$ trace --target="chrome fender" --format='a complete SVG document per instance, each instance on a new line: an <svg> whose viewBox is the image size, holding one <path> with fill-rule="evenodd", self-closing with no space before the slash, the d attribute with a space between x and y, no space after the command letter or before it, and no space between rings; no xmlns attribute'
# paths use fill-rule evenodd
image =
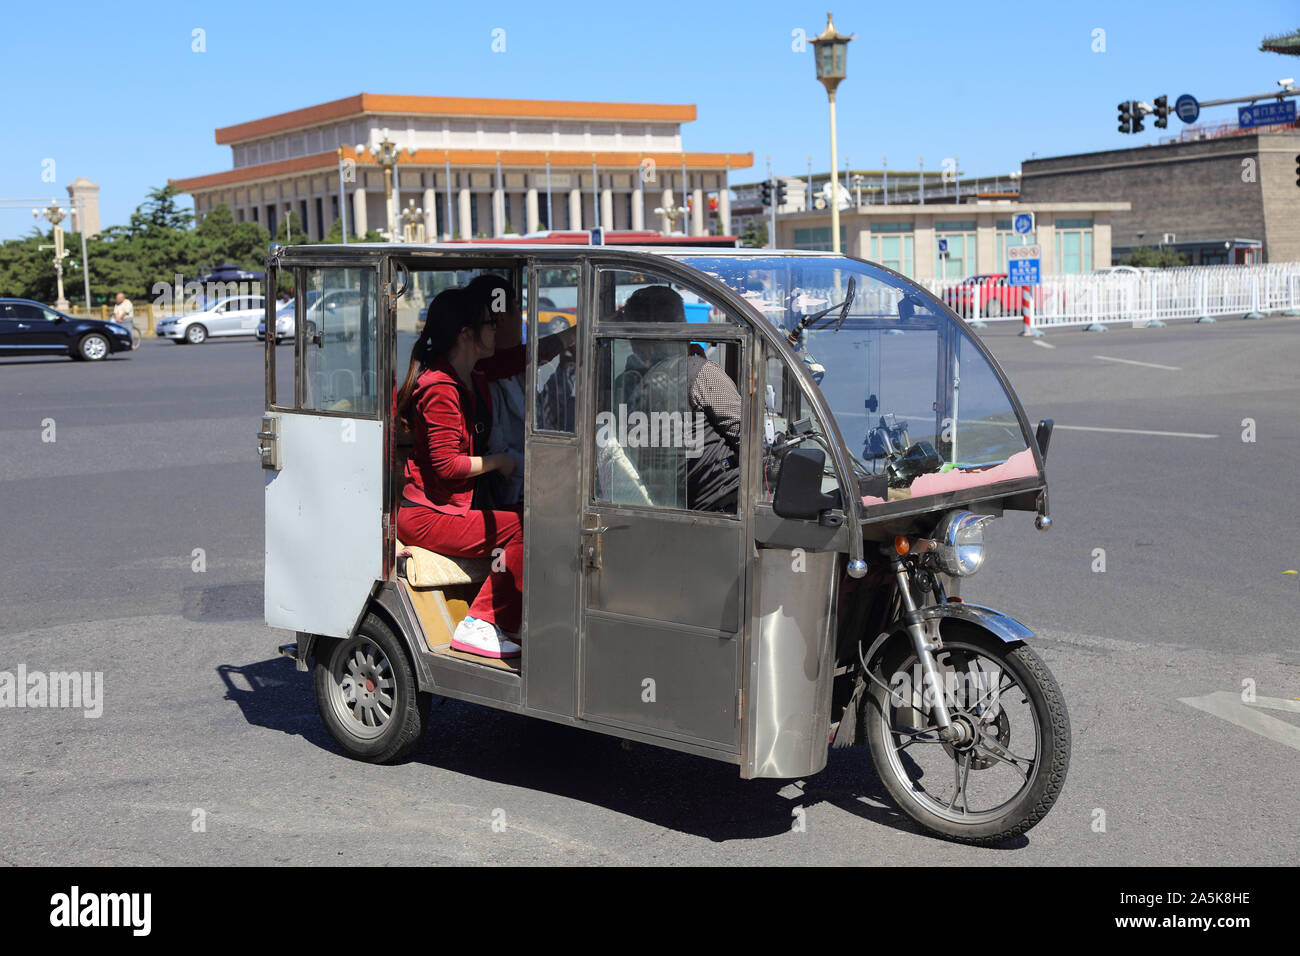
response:
<svg viewBox="0 0 1300 956"><path fill-rule="evenodd" d="M938 605L928 605L918 610L924 622L935 622L934 627L941 628L943 619L963 620L978 627L1007 644L1024 643L1035 634L1019 621L1000 611L983 606L961 602L954 602ZM878 635L862 657L868 665L872 664L889 639L900 635L905 640L910 640L903 622L896 622L890 629Z"/></svg>

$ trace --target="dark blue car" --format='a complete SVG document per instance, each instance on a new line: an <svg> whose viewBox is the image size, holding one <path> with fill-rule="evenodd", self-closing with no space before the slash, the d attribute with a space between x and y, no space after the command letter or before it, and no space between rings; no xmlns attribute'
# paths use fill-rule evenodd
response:
<svg viewBox="0 0 1300 956"><path fill-rule="evenodd" d="M0 355L9 356L32 354L62 354L78 360L98 361L115 352L130 352L132 347L130 331L124 325L93 319L71 317L35 301L15 298L0 298Z"/></svg>

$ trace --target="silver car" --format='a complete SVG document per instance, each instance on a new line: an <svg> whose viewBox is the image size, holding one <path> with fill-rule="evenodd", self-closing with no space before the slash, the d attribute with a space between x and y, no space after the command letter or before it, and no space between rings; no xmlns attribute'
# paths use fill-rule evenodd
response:
<svg viewBox="0 0 1300 956"><path fill-rule="evenodd" d="M202 310L167 319L157 325L156 335L181 343L201 344L211 337L227 337L252 336L256 334L259 321L264 318L265 301L263 295L242 295L216 299Z"/></svg>

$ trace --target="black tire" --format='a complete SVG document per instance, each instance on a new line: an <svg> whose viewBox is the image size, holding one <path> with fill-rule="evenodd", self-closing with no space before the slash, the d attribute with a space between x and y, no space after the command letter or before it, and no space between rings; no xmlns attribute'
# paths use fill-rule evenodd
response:
<svg viewBox="0 0 1300 956"><path fill-rule="evenodd" d="M958 621L944 621L943 638L945 652L971 651L1000 663L1021 688L1034 717L1034 727L1008 727L1007 734L1013 740L1031 730L1035 740L1033 768L1026 776L1030 779L1007 802L981 815L973 822L956 822L928 802L933 797L917 795L917 781L907 776L884 727L892 695L873 681L869 681L865 718L868 749L881 782L898 807L912 819L934 833L960 843L981 846L997 846L1028 831L1048 813L1062 790L1068 768L1071 746L1068 712L1058 685L1043 661L1026 645L1007 645L974 625ZM910 669L916 658L906 637L885 654L873 672L888 685L893 674ZM962 766L950 750L948 781L953 779L953 768ZM926 747L944 747L939 744L922 744ZM955 806L945 812L956 814ZM1017 742L1011 753L1022 746Z"/></svg>
<svg viewBox="0 0 1300 956"><path fill-rule="evenodd" d="M987 317L994 318L1000 317L1003 313L1003 304L999 298L994 298L987 303L984 309L984 313Z"/></svg>
<svg viewBox="0 0 1300 956"><path fill-rule="evenodd" d="M84 361L101 361L111 352L111 346L106 337L98 333L92 332L82 337L77 343L74 358Z"/></svg>
<svg viewBox="0 0 1300 956"><path fill-rule="evenodd" d="M330 734L350 758L375 763L399 762L418 742L427 724L433 696L419 692L415 672L405 647L382 618L369 613L354 636L345 640L321 639L315 651L314 684L318 709ZM386 681L390 692L386 705L382 692ZM363 685L359 679L371 681Z"/></svg>
<svg viewBox="0 0 1300 956"><path fill-rule="evenodd" d="M202 344L208 339L208 330L202 324L196 323L187 327L183 340L185 343L196 345Z"/></svg>

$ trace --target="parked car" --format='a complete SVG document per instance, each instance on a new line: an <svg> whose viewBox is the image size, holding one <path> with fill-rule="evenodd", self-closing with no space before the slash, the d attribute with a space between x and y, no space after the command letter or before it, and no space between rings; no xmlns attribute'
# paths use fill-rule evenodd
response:
<svg viewBox="0 0 1300 956"><path fill-rule="evenodd" d="M1010 286L1007 273L977 275L969 277L944 292L945 303L961 316L968 319L977 317L977 302L979 315L993 318L1021 313L1023 306L1023 286ZM1033 304L1035 309L1042 309L1055 293L1048 286L1033 286Z"/></svg>
<svg viewBox="0 0 1300 956"><path fill-rule="evenodd" d="M290 300L278 306L276 312L276 328L275 339L277 346L284 340L293 338L295 330L295 310L294 301ZM307 309L310 310L323 291L314 289L305 291L304 297ZM258 322L256 334L258 341L264 342L266 337L265 315Z"/></svg>
<svg viewBox="0 0 1300 956"><path fill-rule="evenodd" d="M65 354L76 360L97 361L117 352L131 352L131 332L121 324L96 319L72 317L35 301L16 298L0 298L0 355Z"/></svg>
<svg viewBox="0 0 1300 956"><path fill-rule="evenodd" d="M1137 267L1126 265L1116 265L1098 269L1094 271L1093 275L1138 275L1148 271L1153 271L1148 267Z"/></svg>
<svg viewBox="0 0 1300 956"><path fill-rule="evenodd" d="M201 344L211 337L255 336L259 319L264 316L265 301L263 295L238 295L215 300L202 310L167 319L159 323L156 328L156 335L181 343Z"/></svg>

